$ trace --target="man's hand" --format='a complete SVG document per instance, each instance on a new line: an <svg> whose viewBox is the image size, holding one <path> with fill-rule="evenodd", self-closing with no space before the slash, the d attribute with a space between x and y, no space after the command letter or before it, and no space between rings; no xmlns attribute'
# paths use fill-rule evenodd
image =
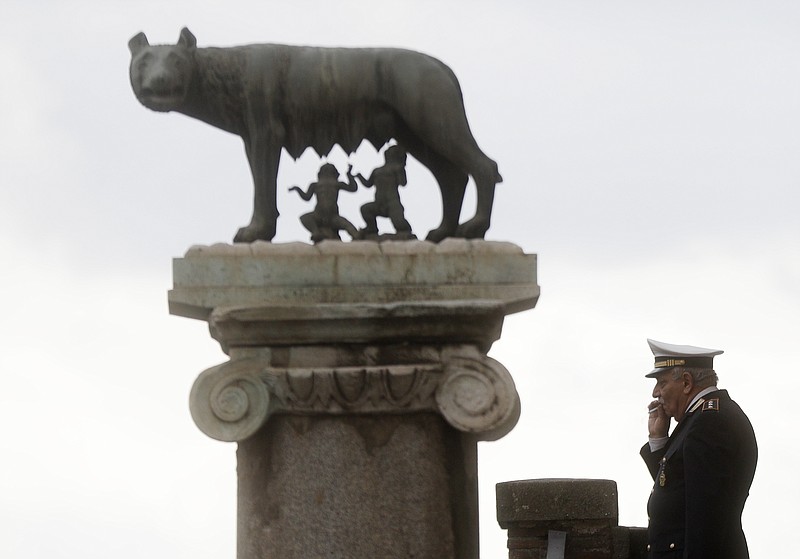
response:
<svg viewBox="0 0 800 559"><path fill-rule="evenodd" d="M662 405L657 400L653 400L648 406L648 410L649 414L648 419L648 424L649 436L652 438L660 438L668 436L670 424L670 418L665 412Z"/></svg>

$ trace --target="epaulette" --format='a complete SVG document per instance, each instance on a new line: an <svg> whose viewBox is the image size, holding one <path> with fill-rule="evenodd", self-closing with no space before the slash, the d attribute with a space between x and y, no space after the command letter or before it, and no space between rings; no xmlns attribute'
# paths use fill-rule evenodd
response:
<svg viewBox="0 0 800 559"><path fill-rule="evenodd" d="M715 398L704 401L701 411L703 412L708 411L719 411L719 398Z"/></svg>

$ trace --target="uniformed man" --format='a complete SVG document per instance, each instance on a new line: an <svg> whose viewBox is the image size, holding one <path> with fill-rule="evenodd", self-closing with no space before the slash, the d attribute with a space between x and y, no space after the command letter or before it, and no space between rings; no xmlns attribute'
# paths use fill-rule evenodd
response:
<svg viewBox="0 0 800 559"><path fill-rule="evenodd" d="M757 460L757 446L753 429L747 417L726 391L717 389L717 376L713 368L713 358L724 351L683 345L675 345L647 340L655 357L655 368L646 376L657 380L652 395L654 399L649 405L649 442L639 451L655 482L648 504L648 551L651 558L673 557L687 559L740 559L750 557L741 522L742 511L753 479ZM674 418L678 424L670 435L670 418Z"/></svg>

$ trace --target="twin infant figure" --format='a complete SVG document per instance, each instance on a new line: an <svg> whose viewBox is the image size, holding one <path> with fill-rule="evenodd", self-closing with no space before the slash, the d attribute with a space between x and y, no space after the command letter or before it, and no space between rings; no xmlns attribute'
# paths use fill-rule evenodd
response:
<svg viewBox="0 0 800 559"><path fill-rule="evenodd" d="M344 230L354 239L378 239L377 217L389 217L396 232L395 238L413 239L410 225L404 216L404 208L400 200L399 187L408 184L405 169L407 154L400 146L392 145L385 151L383 165L373 170L368 179L361 174L352 175L352 165L348 166L347 175L348 183L340 182L338 169L332 163L326 163L319 169L317 181L309 185L308 190L304 191L298 186L291 187L288 191L296 191L305 202L316 196L316 205L313 211L300 217L301 222L311 233L311 241L317 242L327 239L340 240L339 231ZM355 192L358 188L356 177L366 188L375 186L375 199L361 207L361 213L366 225L361 231L357 230L351 222L339 215L338 196L340 190Z"/></svg>

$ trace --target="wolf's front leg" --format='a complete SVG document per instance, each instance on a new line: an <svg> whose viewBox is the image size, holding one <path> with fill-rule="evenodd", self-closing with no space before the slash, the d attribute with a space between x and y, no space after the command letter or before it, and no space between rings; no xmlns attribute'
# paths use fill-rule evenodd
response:
<svg viewBox="0 0 800 559"><path fill-rule="evenodd" d="M249 142L245 141L245 146L253 177L254 191L254 203L253 214L250 224L239 229L233 242L245 243L260 240L270 241L276 234L277 218L279 214L277 207L277 176L281 150L280 146L276 147L263 139Z"/></svg>

